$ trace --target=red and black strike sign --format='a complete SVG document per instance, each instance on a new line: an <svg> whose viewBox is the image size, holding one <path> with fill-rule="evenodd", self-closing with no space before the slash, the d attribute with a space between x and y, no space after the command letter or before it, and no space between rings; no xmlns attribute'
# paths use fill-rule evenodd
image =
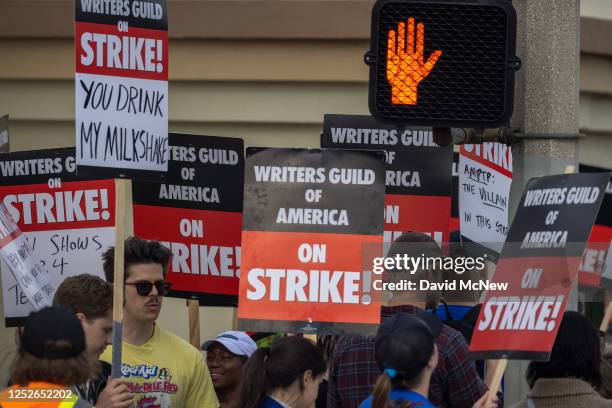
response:
<svg viewBox="0 0 612 408"><path fill-rule="evenodd" d="M380 301L372 291L371 255L376 255L372 248L382 249L384 190L384 152L314 149L249 148L247 154L244 218L242 241L243 253L238 316L240 329L263 332L350 333L374 333L380 320Z"/></svg>
<svg viewBox="0 0 612 408"><path fill-rule="evenodd" d="M115 199L114 181L85 179L76 175L75 148L65 148L0 154L0 199L27 239L35 255L49 272L53 286L57 288L66 277L87 273L104 277L101 255L110 246L114 245ZM5 317L7 326L21 325L22 321L33 309L9 271L2 268L2 283Z"/></svg>
<svg viewBox="0 0 612 408"><path fill-rule="evenodd" d="M170 158L167 178L164 183L134 182L133 193L134 231L137 236L147 239L158 240L171 249L173 256L167 278L172 284L170 296L199 299L201 305L233 306L237 304L238 285L240 273L241 255L240 242L241 238L244 170L244 148L242 139L221 137L178 134L171 133L169 137L170 145Z"/></svg>
<svg viewBox="0 0 612 408"><path fill-rule="evenodd" d="M612 277L604 273L607 257L612 241L612 179L607 185L605 195L599 212L591 232L579 270L579 284L596 288L600 287L608 289L612 289ZM610 172L610 169L580 164L579 171L584 173L601 172Z"/></svg>
<svg viewBox="0 0 612 408"><path fill-rule="evenodd" d="M566 306L568 296L576 278L581 258L592 227L602 202L610 175L605 173L593 174L582 173L541 177L531 180L527 185L509 232L492 281L488 283L488 292L476 325L470 348L473 357L479 359L493 359L502 358L547 361Z"/></svg>
<svg viewBox="0 0 612 408"><path fill-rule="evenodd" d="M168 158L168 26L165 0L126 1L75 0L75 112L77 160L79 174L86 174L98 177L116 177L160 181L167 170Z"/></svg>
<svg viewBox="0 0 612 408"><path fill-rule="evenodd" d="M434 143L431 128L423 127L400 128L395 126L385 126L369 116L345 115L333 115L327 114L324 118L324 131L321 137L321 147L328 148L355 149L384 150L386 155L385 192L385 221L384 242L390 242L406 231L420 231L428 234L440 244L448 241L452 186L451 179L452 147L443 148Z"/></svg>

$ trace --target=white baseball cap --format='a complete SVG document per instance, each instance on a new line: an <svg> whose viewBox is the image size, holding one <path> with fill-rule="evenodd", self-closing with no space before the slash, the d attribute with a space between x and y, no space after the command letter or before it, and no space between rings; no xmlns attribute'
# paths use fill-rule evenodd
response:
<svg viewBox="0 0 612 408"><path fill-rule="evenodd" d="M228 331L220 334L214 339L206 341L202 344L201 349L206 351L213 343L220 343L232 353L236 355L249 357L257 350L257 346L253 339L244 332L236 331Z"/></svg>

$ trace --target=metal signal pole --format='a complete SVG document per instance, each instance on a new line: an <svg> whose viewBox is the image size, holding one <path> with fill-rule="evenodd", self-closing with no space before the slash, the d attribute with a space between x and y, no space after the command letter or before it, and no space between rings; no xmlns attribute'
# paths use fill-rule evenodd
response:
<svg viewBox="0 0 612 408"><path fill-rule="evenodd" d="M516 0L514 4L518 16L517 37L517 55L522 59L522 67L517 74L515 94L515 106L511 126L520 130L519 139L512 144L513 161L513 180L510 195L510 211L509 220L513 219L525 185L530 178L546 175L563 173L572 165L577 172L578 166L579 115L580 0ZM511 362L504 376L504 400L507 407L524 398L529 390L525 377L527 362ZM568 309L577 310L577 284L568 303Z"/></svg>

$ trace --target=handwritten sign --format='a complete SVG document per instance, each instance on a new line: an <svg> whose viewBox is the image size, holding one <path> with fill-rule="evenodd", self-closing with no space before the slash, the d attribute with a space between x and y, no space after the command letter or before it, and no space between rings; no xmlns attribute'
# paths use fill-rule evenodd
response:
<svg viewBox="0 0 612 408"><path fill-rule="evenodd" d="M512 156L510 147L503 144L491 143L461 145L458 168L459 212L461 235L474 242L479 243L496 254L501 252L508 230L508 215L509 193L512 180Z"/></svg>
<svg viewBox="0 0 612 408"><path fill-rule="evenodd" d="M101 254L110 246L114 245L114 180L88 180L76 176L75 148L65 148L0 154L0 200L19 227L33 252L50 274L53 287L57 287L66 277L81 274L85 272L103 277ZM34 308L11 273L2 265L2 284L6 326L18 325Z"/></svg>
<svg viewBox="0 0 612 408"><path fill-rule="evenodd" d="M111 7L104 2L75 1L75 34L76 56L75 91L76 103L76 150L79 173L97 177L125 177L143 179L161 177L160 172L167 172L168 158L168 44L166 1L142 2L121 2Z"/></svg>
<svg viewBox="0 0 612 408"><path fill-rule="evenodd" d="M2 258L8 266L17 282L27 298L36 310L52 304L54 290L49 274L39 261L35 259L28 243L4 205L0 202L0 254Z"/></svg>

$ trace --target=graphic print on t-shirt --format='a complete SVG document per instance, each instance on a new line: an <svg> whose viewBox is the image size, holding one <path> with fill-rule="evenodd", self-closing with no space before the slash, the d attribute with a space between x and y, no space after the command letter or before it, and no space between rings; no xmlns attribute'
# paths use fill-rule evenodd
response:
<svg viewBox="0 0 612 408"><path fill-rule="evenodd" d="M137 394L136 408L168 408L172 407L171 400L171 396L178 392L179 386L172 382L172 375L170 369L161 367L154 365L150 366L145 364L134 365L122 364L122 377L126 381L128 388L132 393Z"/></svg>

